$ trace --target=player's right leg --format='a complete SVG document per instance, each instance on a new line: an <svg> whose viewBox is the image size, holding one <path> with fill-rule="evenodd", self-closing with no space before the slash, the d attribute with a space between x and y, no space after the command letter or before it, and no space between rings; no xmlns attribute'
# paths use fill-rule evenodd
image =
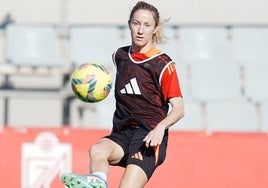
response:
<svg viewBox="0 0 268 188"><path fill-rule="evenodd" d="M103 172L107 174L108 174L109 169L109 165L111 165L118 164L124 155L124 152L121 146L115 142L108 138L103 138L100 140L90 148L89 155L90 153L90 171L91 173L98 172Z"/></svg>
<svg viewBox="0 0 268 188"><path fill-rule="evenodd" d="M90 167L91 175L79 175L70 173L64 174L63 174L61 179L62 181L67 187L72 188L106 188L107 186L107 176L109 169L109 165L112 164L116 164L120 161L124 154L123 149L117 144L113 141L107 138L102 138L102 139L92 146L89 153L90 153ZM95 171L99 174L104 174L104 176L94 175Z"/></svg>

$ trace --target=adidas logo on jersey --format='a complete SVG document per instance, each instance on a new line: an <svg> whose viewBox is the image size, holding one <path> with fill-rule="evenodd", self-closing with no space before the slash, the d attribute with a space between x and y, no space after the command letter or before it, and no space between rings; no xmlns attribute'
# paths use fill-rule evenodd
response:
<svg viewBox="0 0 268 188"><path fill-rule="evenodd" d="M134 79L131 79L129 83L125 85L125 87L119 91L121 92L119 93L126 94L132 94L141 95L141 92L137 82L136 78L132 78Z"/></svg>

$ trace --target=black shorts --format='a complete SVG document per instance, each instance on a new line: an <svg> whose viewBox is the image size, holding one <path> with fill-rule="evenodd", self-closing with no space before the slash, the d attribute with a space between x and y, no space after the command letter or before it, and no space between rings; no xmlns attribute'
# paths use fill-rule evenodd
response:
<svg viewBox="0 0 268 188"><path fill-rule="evenodd" d="M125 126L119 131L113 131L110 135L105 137L115 142L121 146L124 152L124 156L116 166L125 167L130 164L134 164L138 166L143 169L147 176L148 181L149 180L156 168L158 166L164 162L166 156L166 152L168 139L168 130L166 130L162 143L156 147L146 147L143 140L149 131L143 127L130 125L131 126Z"/></svg>

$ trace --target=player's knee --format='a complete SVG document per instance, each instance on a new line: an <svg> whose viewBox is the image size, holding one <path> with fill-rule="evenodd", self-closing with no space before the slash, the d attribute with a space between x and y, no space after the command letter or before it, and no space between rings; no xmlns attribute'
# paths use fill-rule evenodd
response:
<svg viewBox="0 0 268 188"><path fill-rule="evenodd" d="M100 158L101 156L105 157L107 156L109 151L107 151L107 147L102 146L102 144L95 144L94 146L93 144L89 150L89 154L91 158L96 158L94 157Z"/></svg>
<svg viewBox="0 0 268 188"><path fill-rule="evenodd" d="M101 151L100 152L101 149L97 144L96 145L92 145L90 149L89 150L89 154L91 158L98 155Z"/></svg>

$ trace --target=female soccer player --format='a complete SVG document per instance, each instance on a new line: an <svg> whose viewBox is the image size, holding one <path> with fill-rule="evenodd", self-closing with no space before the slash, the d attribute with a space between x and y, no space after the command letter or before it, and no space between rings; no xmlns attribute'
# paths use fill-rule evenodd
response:
<svg viewBox="0 0 268 188"><path fill-rule="evenodd" d="M113 119L113 128L111 134L102 138L90 148L90 175L79 175L70 173L62 175L62 181L68 188L107 188L107 178L109 169L109 165L121 166L125 168L119 187L122 188L140 188L144 187L151 177L157 167L164 162L166 154L168 138L168 129L184 116L184 109L179 82L174 63L171 58L156 47L156 44L162 42L163 38L161 31L161 24L158 10L152 5L140 0L133 8L130 14L128 23L132 39L132 45L120 48L115 51L113 55L113 60L117 71L115 85L115 90L116 108ZM171 107L169 111L169 103Z"/></svg>

